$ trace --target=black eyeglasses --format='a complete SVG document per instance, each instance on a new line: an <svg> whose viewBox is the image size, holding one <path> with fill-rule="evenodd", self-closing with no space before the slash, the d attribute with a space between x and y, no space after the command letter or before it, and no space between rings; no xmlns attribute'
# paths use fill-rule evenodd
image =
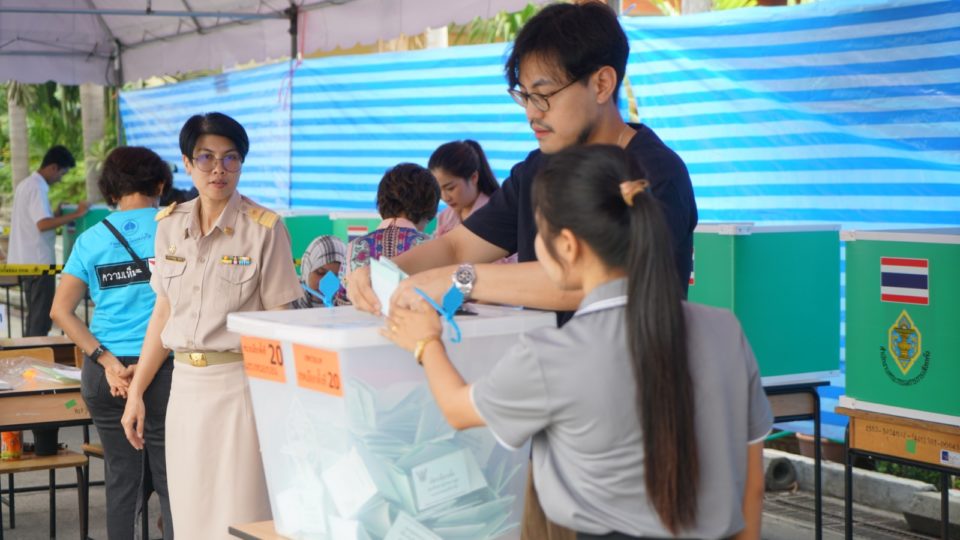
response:
<svg viewBox="0 0 960 540"><path fill-rule="evenodd" d="M205 172L210 172L215 169L217 162L220 162L224 170L228 172L238 172L242 164L242 159L238 154L230 153L218 159L213 153L202 153L193 157L192 161L199 170Z"/></svg>
<svg viewBox="0 0 960 540"><path fill-rule="evenodd" d="M569 87L581 80L581 78L577 78L572 80L560 88L547 94L525 92L514 88L508 89L508 92L519 106L526 108L530 102L534 107L542 112L546 112L550 109L549 99Z"/></svg>

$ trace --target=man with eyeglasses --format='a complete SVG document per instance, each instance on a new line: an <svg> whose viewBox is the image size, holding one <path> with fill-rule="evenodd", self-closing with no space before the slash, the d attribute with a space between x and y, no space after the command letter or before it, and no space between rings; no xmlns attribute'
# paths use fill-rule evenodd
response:
<svg viewBox="0 0 960 540"><path fill-rule="evenodd" d="M391 260L412 276L402 283L392 301L403 307L417 300L416 287L439 299L453 282L469 299L490 303L508 304L557 311L559 324L566 322L582 300L581 291L561 291L554 287L536 261L534 246L536 227L530 199L532 181L543 160L552 154L576 144L609 144L624 147L637 163L639 175L650 181L653 193L661 202L673 236L678 273L685 290L692 264L692 235L697 222L697 210L689 175L683 162L648 126L624 123L617 106L618 91L625 72L629 46L625 35L612 9L597 1L580 4L557 4L546 7L526 24L518 35L505 67L511 95L523 108L540 146L512 168L510 176L487 204L450 233L415 248ZM369 269L348 275L348 295L359 310L380 313L380 304L370 285ZM495 261L516 252L520 265L481 264Z"/></svg>
<svg viewBox="0 0 960 540"><path fill-rule="evenodd" d="M445 235L410 250L391 260L411 276L399 286L391 302L404 308L419 300L416 287L439 299L454 284L471 300L558 311L558 324L566 323L583 298L582 291L557 290L536 260L534 245L537 230L531 203L531 183L545 158L564 149L578 144L604 144L622 146L635 161L637 177L649 180L654 196L660 200L671 231L678 273L685 291L692 265L693 231L697 222L697 209L689 175L683 161L645 125L624 123L617 106L618 91L624 76L630 45L612 9L597 1L580 4L555 4L547 7L529 21L519 33L505 67L511 95L524 110L540 147L512 168L510 176L485 206L473 214L460 226ZM544 515L529 475L522 532L526 540L573 540L577 534L549 522ZM379 314L380 304L370 285L369 268L347 276L348 296L359 309ZM519 265L488 264L517 252Z"/></svg>

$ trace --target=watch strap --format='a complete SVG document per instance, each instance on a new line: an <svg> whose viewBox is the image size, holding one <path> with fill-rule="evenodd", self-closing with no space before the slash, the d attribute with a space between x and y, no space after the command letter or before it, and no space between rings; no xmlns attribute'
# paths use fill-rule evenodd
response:
<svg viewBox="0 0 960 540"><path fill-rule="evenodd" d="M91 361L97 362L101 355L107 351L101 344L88 355Z"/></svg>

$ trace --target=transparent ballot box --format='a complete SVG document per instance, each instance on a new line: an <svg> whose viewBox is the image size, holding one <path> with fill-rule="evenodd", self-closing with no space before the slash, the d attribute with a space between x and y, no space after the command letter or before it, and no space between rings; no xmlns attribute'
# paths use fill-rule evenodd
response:
<svg viewBox="0 0 960 540"><path fill-rule="evenodd" d="M276 531L292 538L398 540L424 539L467 540L519 538L529 449L511 451L498 444L487 427L455 432L437 408L423 371L410 354L378 335L384 320L346 306L341 308L230 314L227 328L241 336ZM525 331L556 324L554 313L478 305L476 315L456 317L463 336L461 343L444 342L451 358L468 383L488 372Z"/></svg>

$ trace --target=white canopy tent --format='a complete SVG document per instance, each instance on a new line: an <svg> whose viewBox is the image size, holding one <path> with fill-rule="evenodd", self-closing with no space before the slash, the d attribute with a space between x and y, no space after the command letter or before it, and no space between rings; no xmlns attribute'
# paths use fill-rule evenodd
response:
<svg viewBox="0 0 960 540"><path fill-rule="evenodd" d="M11 80L34 84L51 80L66 84L92 83L113 86L144 77L226 67L242 63L290 57L291 53L326 50L421 33L427 28L467 22L479 16L490 17L502 10L513 11L522 9L529 0L299 0L290 3L284 0L0 0L0 81Z"/></svg>

